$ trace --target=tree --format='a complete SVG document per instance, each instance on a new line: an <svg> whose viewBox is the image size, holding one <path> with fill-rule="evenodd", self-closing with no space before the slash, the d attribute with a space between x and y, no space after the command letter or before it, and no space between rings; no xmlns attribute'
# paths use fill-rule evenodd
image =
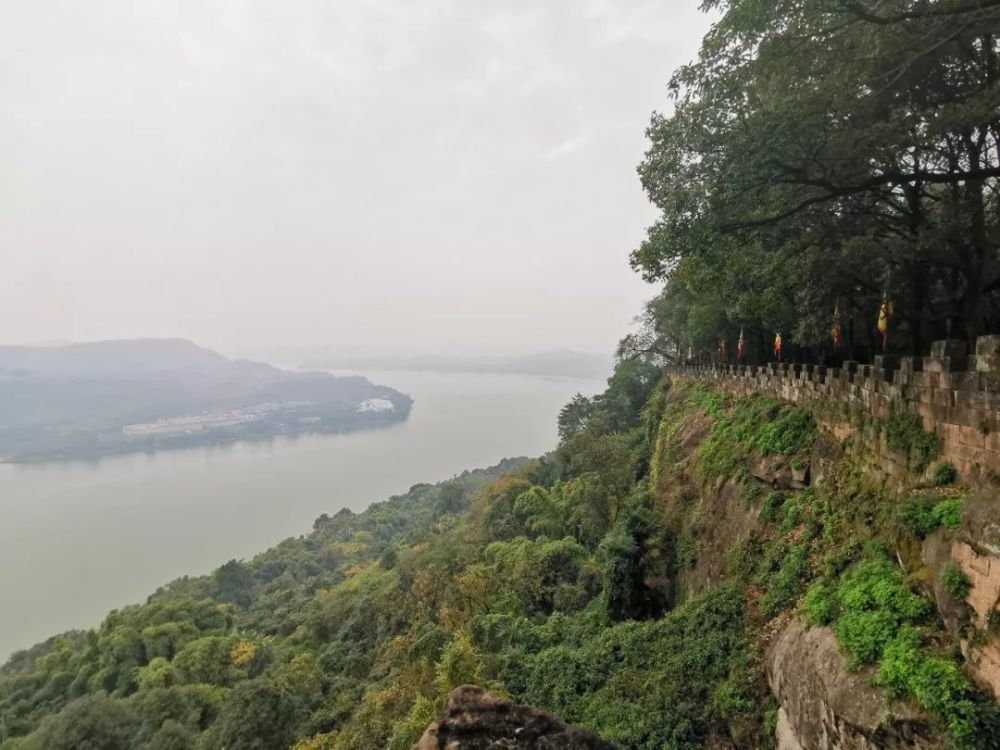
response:
<svg viewBox="0 0 1000 750"><path fill-rule="evenodd" d="M135 714L127 702L98 693L80 698L70 703L47 722L21 746L28 750L116 750L128 750L133 747L133 737L139 727Z"/></svg>
<svg viewBox="0 0 1000 750"><path fill-rule="evenodd" d="M650 280L706 271L715 281L714 295L726 298L728 323L756 322L730 302L780 290L793 305L794 321L781 324L799 344L816 345L829 327L829 316L837 300L864 319L856 338L863 344L884 291L896 301L898 334L903 332L913 352L921 353L930 337L961 333L971 336L1000 326L1000 266L996 261L999 106L997 79L1000 8L996 3L959 4L924 0L887 0L874 6L863 2L795 3L788 0L716 0L706 5L723 13L705 39L698 60L676 72L670 86L677 103L672 115L655 115L648 131L651 144L640 170L643 185L662 213L631 261Z"/></svg>
<svg viewBox="0 0 1000 750"><path fill-rule="evenodd" d="M295 728L300 720L300 706L292 694L264 677L239 683L229 694L223 704L217 721L206 738L210 743L206 747L218 747L230 750L286 750L294 740Z"/></svg>

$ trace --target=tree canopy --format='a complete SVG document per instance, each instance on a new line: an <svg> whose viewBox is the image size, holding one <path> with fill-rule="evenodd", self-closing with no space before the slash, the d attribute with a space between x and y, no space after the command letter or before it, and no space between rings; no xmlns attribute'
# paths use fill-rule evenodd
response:
<svg viewBox="0 0 1000 750"><path fill-rule="evenodd" d="M704 8L720 14L694 62L678 70L670 81L673 111L654 115L648 129L650 147L639 169L645 191L662 213L632 257L632 265L649 280L666 280L666 289L648 312L660 330L628 343L666 346L673 357L689 348L714 353L720 337L729 338L731 354L740 327L747 329L751 354L763 355L764 340L783 330L794 344L829 353L833 310L840 304L849 354L869 357L876 349L875 323L883 294L894 302L893 346L922 355L933 338L974 336L1000 328L1000 264L997 259L1000 96L997 37L1000 6L995 0L826 0L804 3L787 0L708 0Z"/></svg>

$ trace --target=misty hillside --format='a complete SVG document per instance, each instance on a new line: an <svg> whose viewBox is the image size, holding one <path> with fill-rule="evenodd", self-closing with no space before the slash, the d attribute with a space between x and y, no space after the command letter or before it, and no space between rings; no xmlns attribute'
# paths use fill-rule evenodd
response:
<svg viewBox="0 0 1000 750"><path fill-rule="evenodd" d="M409 397L385 386L374 385L363 377L336 377L323 373L292 373L259 363L233 360L184 340L136 340L100 342L53 347L0 347L0 456L10 459L98 455L102 453L220 441L306 430L329 431L376 425L406 417L411 401ZM361 404L375 399L389 404L382 412L364 411ZM191 417L173 427L158 421Z"/></svg>

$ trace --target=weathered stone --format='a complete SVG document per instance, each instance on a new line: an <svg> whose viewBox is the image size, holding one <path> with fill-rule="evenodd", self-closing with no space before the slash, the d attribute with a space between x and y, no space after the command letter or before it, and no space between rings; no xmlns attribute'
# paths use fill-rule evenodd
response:
<svg viewBox="0 0 1000 750"><path fill-rule="evenodd" d="M778 729L779 748L826 748L832 750L865 750L907 748L942 748L948 745L935 734L932 719L915 707L898 701L889 702L882 691L871 684L871 674L865 671L851 672L831 630L825 627L806 630L798 619L790 622L777 637L767 656L766 663L769 684L785 715L786 726Z"/></svg>
<svg viewBox="0 0 1000 750"><path fill-rule="evenodd" d="M975 370L982 372L990 372L1000 370L1000 336L994 335L989 336L979 336L976 342L975 359Z"/></svg>
<svg viewBox="0 0 1000 750"><path fill-rule="evenodd" d="M437 721L430 725L418 742L413 746L413 750L515 750L519 749L560 750L613 750L615 746L589 731L567 725L549 714L527 706L518 705L490 694L478 686L466 685L451 691L446 708Z"/></svg>

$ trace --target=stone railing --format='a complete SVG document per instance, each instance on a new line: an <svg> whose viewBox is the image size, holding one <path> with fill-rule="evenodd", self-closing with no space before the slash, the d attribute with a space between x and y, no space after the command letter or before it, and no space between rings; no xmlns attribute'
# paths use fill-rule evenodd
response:
<svg viewBox="0 0 1000 750"><path fill-rule="evenodd" d="M809 407L827 429L842 437L855 432L859 417L884 418L892 408L904 408L922 416L924 429L938 433L943 444L939 460L952 462L964 477L974 479L1000 472L1000 336L985 336L977 338L975 354L969 355L964 341L950 340L934 342L929 357L878 356L871 366L848 361L840 369L808 364L771 363L764 366L722 365L694 365L674 367L667 370L675 377L708 380L733 393L764 393ZM878 458L887 474L902 477L907 472L906 459L886 449L883 436L878 447Z"/></svg>

